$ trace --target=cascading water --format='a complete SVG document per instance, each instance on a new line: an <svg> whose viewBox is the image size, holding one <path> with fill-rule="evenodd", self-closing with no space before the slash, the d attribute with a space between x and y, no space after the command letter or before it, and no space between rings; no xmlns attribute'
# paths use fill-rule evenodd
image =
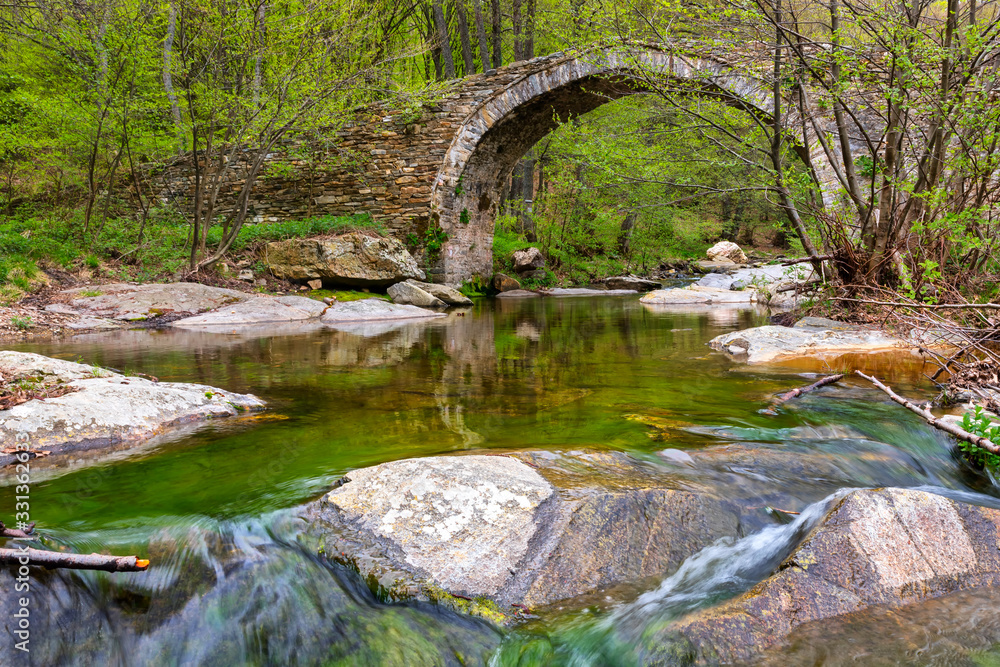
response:
<svg viewBox="0 0 1000 667"><path fill-rule="evenodd" d="M966 502L998 505L996 487L953 455L949 441L867 388L847 382L786 404L776 417L757 414L774 393L809 382L797 370L744 368L708 351L704 343L717 334L763 322L754 311L660 312L645 310L632 298L484 302L465 316L388 328L265 338L171 332L124 332L21 347L31 351L155 375L163 380L193 381L259 395L271 405L264 415L213 424L151 444L143 449L40 471L32 493L32 512L50 547L138 554L154 562L145 574L41 572L34 581L32 662L47 665L624 665L642 662L647 640L677 617L739 594L769 575L849 488L891 485L922 488ZM316 498L348 470L402 458L465 451L469 448L621 449L658 467L680 488L716 495L742 506L743 539L723 539L694 555L662 580L590 608L543 609L535 622L506 631L425 603L391 604L378 600L358 574L333 565L299 540L302 526L296 508ZM959 617L984 599L972 597L957 607L940 606L957 624L948 641L988 655L992 617L979 611L981 637L959 627ZM904 359L879 370L900 391L921 381L920 369ZM814 663L824 638L810 635L808 652L791 654L785 664ZM14 487L0 489L0 519L14 510ZM885 643L891 660L920 660L901 644ZM786 524L765 509L770 506L801 513ZM854 626L843 626L844 645L868 635ZM14 664L10 646L0 647L0 664ZM696 468L687 461L698 452L706 455Z"/></svg>

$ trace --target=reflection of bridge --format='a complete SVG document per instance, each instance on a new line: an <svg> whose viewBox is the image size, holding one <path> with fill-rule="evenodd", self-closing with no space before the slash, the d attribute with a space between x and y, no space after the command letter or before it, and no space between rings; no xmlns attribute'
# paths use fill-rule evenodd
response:
<svg viewBox="0 0 1000 667"><path fill-rule="evenodd" d="M432 274L435 280L453 283L491 272L493 222L498 208L501 186L520 157L563 120L592 110L609 101L642 91L643 72L655 72L691 82L691 91L713 95L766 119L774 106L767 84L712 57L684 57L650 46L592 50L584 55L553 54L454 81L435 104L416 111L402 112L374 106L359 113L357 122L337 133L337 141L315 170L305 175L304 162L279 154L275 157L290 164L295 172L282 178L276 169L256 187L251 205L259 221L320 213L340 214L366 211L385 222L395 236L423 235L428 228L441 227L449 236ZM809 123L799 151L810 158L825 201L830 204L838 188L835 172ZM803 129L789 130L801 139Z"/></svg>

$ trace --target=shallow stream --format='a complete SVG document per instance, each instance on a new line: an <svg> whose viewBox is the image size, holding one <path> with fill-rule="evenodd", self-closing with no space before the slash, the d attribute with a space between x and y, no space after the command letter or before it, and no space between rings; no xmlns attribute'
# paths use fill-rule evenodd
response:
<svg viewBox="0 0 1000 667"><path fill-rule="evenodd" d="M760 413L774 393L810 383L815 373L841 370L818 363L748 368L711 351L705 343L717 334L766 322L763 314L749 310L651 310L634 296L483 301L440 320L275 336L133 331L74 337L64 342L22 345L16 348L174 381L192 381L259 395L271 405L267 412L178 432L131 451L77 460L35 471L31 492L32 517L53 547L135 553L152 559L150 571L136 574L49 573L35 582L31 663L39 665L633 665L644 638L671 618L738 594L767 576L847 488L885 486L921 487L979 504L1000 506L990 483L959 463L945 439L875 391L850 379L787 404L774 416ZM297 507L318 497L348 470L397 459L486 448L615 449L649 460L680 461L690 450L751 450L753 465L721 465L678 474L680 485L746 500L759 509L740 540L722 541L689 558L678 571L642 589L595 597L590 606L542 609L539 618L509 633L424 603L383 604L356 574L322 560L298 544ZM760 660L767 664L911 664L1000 665L1000 590L955 595L898 612L872 610L863 618L802 628ZM923 368L911 359L900 357L863 362L904 394L921 384ZM0 487L0 517L14 512L13 487Z"/></svg>

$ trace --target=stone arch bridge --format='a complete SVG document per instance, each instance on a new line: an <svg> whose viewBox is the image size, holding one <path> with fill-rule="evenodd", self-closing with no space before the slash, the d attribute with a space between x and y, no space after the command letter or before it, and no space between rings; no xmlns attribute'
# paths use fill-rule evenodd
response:
<svg viewBox="0 0 1000 667"><path fill-rule="evenodd" d="M692 82L695 92L713 95L767 119L774 107L768 84L716 57L682 57L655 46L630 46L592 50L578 55L556 53L457 80L434 102L414 114L376 105L358 112L353 122L326 139L325 158L306 160L294 146L286 145L269 158L270 165L256 185L250 204L254 222L262 222L309 215L367 212L385 223L393 236L405 240L411 233L422 239L428 229L440 228L449 235L429 273L436 282L459 283L477 274L487 276L492 273L492 236L502 185L519 159L537 142L564 121L622 97L644 91L643 72L653 72ZM833 202L838 188L835 167L831 165L811 130L797 148L810 157L825 203ZM180 163L167 175L164 199L183 199L194 180Z"/></svg>

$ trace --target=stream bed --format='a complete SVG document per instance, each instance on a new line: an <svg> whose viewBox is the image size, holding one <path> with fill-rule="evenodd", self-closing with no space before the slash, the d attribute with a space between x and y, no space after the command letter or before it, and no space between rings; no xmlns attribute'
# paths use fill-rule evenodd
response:
<svg viewBox="0 0 1000 667"><path fill-rule="evenodd" d="M706 346L716 334L766 323L764 312L717 308L698 310L650 309L633 297L482 299L473 308L431 321L383 323L304 333L211 334L186 331L129 331L78 336L64 341L10 347L173 381L197 382L259 396L269 403L268 411L174 432L136 449L45 464L33 470L30 511L50 547L140 555L153 561L146 573L41 572L32 584L31 665L629 665L654 654L683 665L683 657L643 643L674 618L741 593L769 575L847 489L886 486L916 487L982 505L1000 507L996 487L958 461L948 441L878 392L850 379L788 403L775 416L760 413L775 393L812 382L816 375L860 364L904 393L925 385L920 364L904 356L753 367L734 363ZM738 498L755 509L740 538L722 539L648 585L536 611L536 618L510 631L421 602L391 604L377 599L360 576L300 546L297 508L321 495L349 470L403 458L476 450L547 449L611 449L649 460L682 460L689 451L751 451L753 465L722 464L678 475L680 486ZM880 610L800 629L758 659L768 665L914 664L1000 665L1000 591L977 589L897 610ZM14 514L15 494L9 478L0 489L0 517ZM2 664L29 664L9 640L0 650Z"/></svg>

